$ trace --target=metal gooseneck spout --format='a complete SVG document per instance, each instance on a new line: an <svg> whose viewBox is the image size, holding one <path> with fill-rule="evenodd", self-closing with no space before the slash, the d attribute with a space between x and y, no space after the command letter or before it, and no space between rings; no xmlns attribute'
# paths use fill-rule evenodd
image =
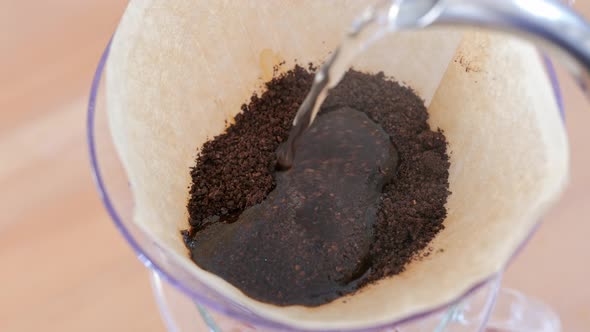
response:
<svg viewBox="0 0 590 332"><path fill-rule="evenodd" d="M566 66L588 98L590 99L590 26L587 21L563 3L553 0L405 0L401 5L415 1L432 3L431 13L424 18L429 20L422 26L453 25L467 25L503 31L520 36L533 42L545 51L555 56Z"/></svg>

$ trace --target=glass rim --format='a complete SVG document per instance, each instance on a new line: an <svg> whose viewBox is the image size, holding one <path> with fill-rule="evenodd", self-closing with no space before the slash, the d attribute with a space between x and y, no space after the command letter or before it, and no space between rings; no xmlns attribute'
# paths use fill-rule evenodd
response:
<svg viewBox="0 0 590 332"><path fill-rule="evenodd" d="M100 58L93 78L88 102L86 123L87 131L87 141L92 175L100 198L104 206L119 232L131 247L143 265L156 273L164 280L193 300L217 312L248 323L270 328L277 328L290 331L298 331L292 326L262 317L254 312L255 317L238 311L232 310L203 296L185 285L159 265L135 239L125 225L112 202L104 182L98 160L95 141L95 125L96 103L101 81L108 58L112 41L112 36ZM513 253L502 269L478 282L474 283L466 290L449 302L421 311L400 319L370 327L359 329L351 329L345 331L370 331L392 327L420 319L446 309L458 303L477 291L490 282L500 277L505 269L523 249L538 229L542 222L538 221L526 238ZM565 119L565 115L562 96L556 72L552 62L547 55L540 53L545 65L547 75L551 83L561 117ZM326 332L335 331L344 331L341 329L335 330L326 330Z"/></svg>

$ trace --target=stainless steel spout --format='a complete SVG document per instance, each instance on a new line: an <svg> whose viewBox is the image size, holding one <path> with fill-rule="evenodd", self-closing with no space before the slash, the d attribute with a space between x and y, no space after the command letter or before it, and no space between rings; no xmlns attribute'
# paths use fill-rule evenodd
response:
<svg viewBox="0 0 590 332"><path fill-rule="evenodd" d="M588 98L590 98L590 26L588 22L565 4L554 0L401 0L394 1L402 13L408 13L410 17L420 16L422 20L407 25L407 29L441 25L466 25L503 31L520 36L533 42L545 51L557 57L571 72ZM412 15L412 11L421 11Z"/></svg>

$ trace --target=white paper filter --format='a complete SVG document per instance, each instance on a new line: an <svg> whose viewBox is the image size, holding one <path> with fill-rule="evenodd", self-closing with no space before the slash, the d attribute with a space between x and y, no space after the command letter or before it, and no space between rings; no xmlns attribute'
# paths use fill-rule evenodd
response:
<svg viewBox="0 0 590 332"><path fill-rule="evenodd" d="M178 231L188 228L186 205L190 181L189 168L193 166L199 148L207 139L219 134L240 110L240 106L273 75L273 66L285 60L284 70L295 64L320 63L338 43L353 18L368 3L359 1L246 1L138 0L131 1L113 40L107 68L107 108L114 141L129 177L135 200L134 218L169 254L211 287L263 317L293 326L315 329L369 327L389 322L448 303L479 282L501 270L517 248L531 232L543 211L557 198L567 179L568 146L553 91L536 50L523 42L487 33L434 30L399 34L388 37L362 56L354 68L371 72L381 71L414 88L429 106L431 127L443 129L448 140L451 160L448 214L444 229L431 244L434 249L443 248L443 252L409 264L405 272L381 281L345 298L314 308L298 306L280 307L259 302L249 298L225 281L197 267L189 258Z"/></svg>

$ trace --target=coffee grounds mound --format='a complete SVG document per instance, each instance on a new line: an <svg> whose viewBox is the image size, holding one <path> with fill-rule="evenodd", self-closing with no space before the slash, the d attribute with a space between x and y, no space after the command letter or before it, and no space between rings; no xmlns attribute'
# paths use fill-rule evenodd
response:
<svg viewBox="0 0 590 332"><path fill-rule="evenodd" d="M338 295L343 295L382 278L400 273L408 263L420 253L443 227L446 212L445 205L448 195L448 160L445 137L441 131L432 131L427 123L428 115L423 102L412 90L386 78L383 73L368 74L350 70L325 101L320 114L348 107L364 112L368 117L380 125L389 136L399 152L399 163L397 172L383 188L373 232L374 240L370 248L368 270L349 287L343 288ZM191 252L191 257L198 265L199 234L210 225L235 222L244 210L262 202L275 187L276 148L287 139L295 113L310 89L314 73L297 66L291 70L267 83L264 94L252 96L249 104L242 106L242 112L236 116L235 123L227 128L226 132L205 143L200 152L195 167L191 169L192 183L188 207L191 229L183 232L184 241ZM306 305L318 305L335 299L329 296L321 303L314 299L290 298L272 287L260 288L254 294L236 282L231 283L249 295L260 300L281 305L301 304ZM227 281L238 280L244 275L225 275ZM313 261L315 257L300 257L305 261ZM285 242L285 249L296 246ZM259 281L252 280L243 284L254 284ZM260 289L266 289L264 294L259 293Z"/></svg>

